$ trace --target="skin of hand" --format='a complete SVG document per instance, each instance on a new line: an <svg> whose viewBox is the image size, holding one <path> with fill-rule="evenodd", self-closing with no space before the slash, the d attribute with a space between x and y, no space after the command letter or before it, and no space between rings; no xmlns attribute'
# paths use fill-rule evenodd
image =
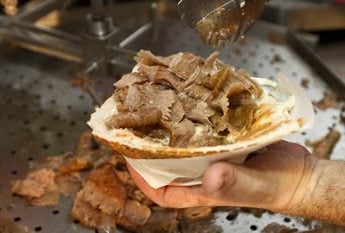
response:
<svg viewBox="0 0 345 233"><path fill-rule="evenodd" d="M129 170L135 182L144 193L155 202L163 207L182 208L201 206L232 206L261 208L279 211L283 211L289 207L289 203L295 198L297 191L301 192L303 180L310 176L312 171L316 165L317 161L305 148L299 145L282 141L281 142L268 146L266 151L254 155L250 155L243 165L232 164L225 162L219 162L211 165L204 174L202 185L189 187L167 186L156 190L152 188L129 166Z"/></svg>
<svg viewBox="0 0 345 233"><path fill-rule="evenodd" d="M189 187L167 186L156 190L151 188L129 165L128 168L135 182L144 193L155 202L163 207L180 208L203 206L230 206L260 208L282 213L321 220L345 226L345 161L337 161L319 160L314 157L302 146L297 144L282 141L275 144L268 146L266 151L250 155L243 165L221 162L214 163L204 172L202 185Z"/></svg>

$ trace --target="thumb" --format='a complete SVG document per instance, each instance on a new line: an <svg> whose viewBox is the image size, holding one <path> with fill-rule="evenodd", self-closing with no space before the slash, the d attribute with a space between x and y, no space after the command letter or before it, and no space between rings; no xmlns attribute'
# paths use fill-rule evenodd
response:
<svg viewBox="0 0 345 233"><path fill-rule="evenodd" d="M274 186L270 179L265 172L242 166L224 162L216 163L210 166L204 174L202 187L208 194L217 200L217 205L230 205L242 207L249 207L264 208L270 203L272 195L274 191Z"/></svg>

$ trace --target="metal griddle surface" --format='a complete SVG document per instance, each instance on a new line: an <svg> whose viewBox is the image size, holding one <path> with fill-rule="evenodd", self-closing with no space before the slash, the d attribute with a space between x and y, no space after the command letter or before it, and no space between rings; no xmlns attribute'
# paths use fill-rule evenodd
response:
<svg viewBox="0 0 345 233"><path fill-rule="evenodd" d="M69 215L71 201L63 198L57 207L42 208L30 206L26 201L9 193L10 180L21 178L27 173L30 162L37 160L45 156L54 155L73 150L74 143L80 133L87 128L86 123L90 114L93 110L92 101L86 93L71 85L71 78L78 69L76 65L22 50L9 49L1 55L0 60L0 150L0 214L10 219L13 224L24 225L29 231L51 233L84 232L95 232L82 227L71 219ZM297 83L301 83L302 79L308 79L310 83L307 92L312 101L320 100L329 88L311 68L287 46L283 44L274 44L255 33L267 30L267 26L258 24L251 35L247 36L243 41L227 47L220 51L220 57L223 61L247 69L253 76L272 78L279 73L285 74L288 78ZM151 46L140 44L131 47L151 49L161 55L167 55L174 52L183 51L189 51L206 56L212 51L198 39L195 33L177 20L171 20L164 23L158 33L159 42ZM308 230L319 223L303 224L303 219L265 213L261 218L257 218L250 214L242 213L234 220L227 220L227 213L217 212L216 224L222 227L224 232L259 232L269 223L276 222L302 230ZM339 123L340 110L332 109L323 112L317 111L317 126L307 132L289 138L303 145L305 139L318 139L327 133L329 127L335 127L344 135L345 127ZM116 77L104 78L93 77L94 88L105 97L111 94L112 84ZM340 141L334 151L332 159L345 159L345 140ZM273 58L278 54L283 58L283 62L272 63Z"/></svg>

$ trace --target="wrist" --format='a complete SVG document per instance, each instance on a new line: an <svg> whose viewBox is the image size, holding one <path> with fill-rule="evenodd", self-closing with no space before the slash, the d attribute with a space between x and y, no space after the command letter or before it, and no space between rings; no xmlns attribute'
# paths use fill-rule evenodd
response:
<svg viewBox="0 0 345 233"><path fill-rule="evenodd" d="M319 160L309 154L305 159L302 175L295 189L291 191L290 197L288 201L274 210L275 211L290 214L300 215L301 214L303 215L302 211L303 207L310 198L310 196L316 188L319 180L323 173L325 167L328 161Z"/></svg>

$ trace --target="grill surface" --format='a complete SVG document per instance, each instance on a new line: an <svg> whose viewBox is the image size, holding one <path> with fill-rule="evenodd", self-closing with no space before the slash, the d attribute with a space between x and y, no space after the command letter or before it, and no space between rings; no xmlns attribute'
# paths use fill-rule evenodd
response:
<svg viewBox="0 0 345 233"><path fill-rule="evenodd" d="M10 219L12 223L23 225L30 231L53 233L78 232L94 232L80 226L69 217L71 202L67 199L62 198L60 203L57 207L41 208L29 206L24 200L10 194L9 187L11 180L21 178L27 173L30 162L48 155L54 155L72 150L75 141L83 130L87 129L86 122L93 109L91 98L84 92L71 85L72 76L79 67L62 61L25 51L11 49L2 54L0 60L0 105L1 109L0 120L0 146L1 150L0 159L0 214ZM267 30L267 26L258 24L251 34L241 42L231 45L220 51L220 57L223 61L246 69L255 76L272 78L280 72L295 82L300 84L303 78L310 81L309 87L306 91L313 101L318 101L323 97L323 93L329 89L319 76L312 71L290 48L283 44L273 44L258 33ZM158 34L159 42L153 46L141 45L135 45L131 47L151 49L158 54L165 55L180 51L189 51L206 56L212 51L197 38L193 31L176 20L170 20L162 24ZM242 213L234 220L227 220L227 213L219 212L215 223L223 228L223 232L259 232L269 223L276 222L303 230L312 228L320 223L303 224L303 220L284 216L265 213L261 218L257 218L250 214ZM318 139L327 133L329 127L334 127L344 134L345 126L339 123L340 110L332 109L323 112L317 111L317 126L307 132L289 138L303 145L305 139ZM93 77L93 86L102 97L110 95L115 77L101 78ZM335 149L331 159L345 159L345 140L341 140ZM283 62L272 62L277 55L282 58ZM338 228L339 233L344 231ZM331 232L336 232L334 228Z"/></svg>

